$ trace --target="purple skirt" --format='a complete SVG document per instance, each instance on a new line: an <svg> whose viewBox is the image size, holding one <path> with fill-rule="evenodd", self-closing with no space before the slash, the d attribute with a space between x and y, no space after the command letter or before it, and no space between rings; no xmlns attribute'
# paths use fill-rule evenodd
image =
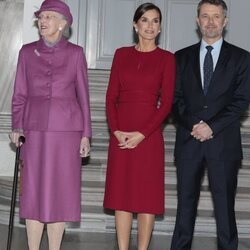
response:
<svg viewBox="0 0 250 250"><path fill-rule="evenodd" d="M20 204L20 217L26 219L37 220L44 223L55 222L80 221L80 201L81 179L81 160L79 152L80 148L81 132L44 132L30 131L25 133L26 141L21 150L21 158L23 161L23 167L21 167L21 181Z"/></svg>

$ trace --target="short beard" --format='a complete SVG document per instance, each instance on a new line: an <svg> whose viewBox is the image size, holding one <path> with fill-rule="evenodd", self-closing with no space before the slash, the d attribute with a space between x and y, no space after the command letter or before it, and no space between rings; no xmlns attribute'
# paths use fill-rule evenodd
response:
<svg viewBox="0 0 250 250"><path fill-rule="evenodd" d="M204 29L200 28L200 31L203 37L211 38L215 38L221 36L222 36L223 30L223 28L219 30L209 31L208 31Z"/></svg>

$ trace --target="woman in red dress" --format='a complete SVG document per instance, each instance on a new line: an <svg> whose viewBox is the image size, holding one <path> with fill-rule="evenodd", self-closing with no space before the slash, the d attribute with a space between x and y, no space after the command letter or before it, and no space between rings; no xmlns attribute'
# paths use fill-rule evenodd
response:
<svg viewBox="0 0 250 250"><path fill-rule="evenodd" d="M171 110L175 78L175 59L173 54L156 46L156 39L160 31L160 26L162 17L160 9L152 3L145 3L138 7L134 16L134 28L138 36L138 43L134 46L121 48L117 50L114 57L106 99L107 116L111 134L109 150L104 207L115 210L116 227L119 249L123 250L128 249L133 213L137 213L138 229L138 250L147 249L149 244L156 214L164 214L164 142L162 134L162 124Z"/></svg>

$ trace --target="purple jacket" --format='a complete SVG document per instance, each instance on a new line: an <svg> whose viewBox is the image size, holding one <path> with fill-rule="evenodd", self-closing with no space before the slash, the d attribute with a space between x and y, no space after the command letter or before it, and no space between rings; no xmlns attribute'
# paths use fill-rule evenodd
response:
<svg viewBox="0 0 250 250"><path fill-rule="evenodd" d="M13 130L18 129L22 129L26 131L82 131L82 136L91 137L91 125L88 84L86 59L85 58L82 47L73 44L62 38L55 46L51 47L46 46L43 40L24 45L21 49L19 55L12 105L12 126Z"/></svg>

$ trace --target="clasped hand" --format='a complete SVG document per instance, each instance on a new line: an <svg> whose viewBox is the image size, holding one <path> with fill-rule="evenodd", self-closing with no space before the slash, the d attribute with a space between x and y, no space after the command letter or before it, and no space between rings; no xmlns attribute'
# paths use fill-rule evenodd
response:
<svg viewBox="0 0 250 250"><path fill-rule="evenodd" d="M145 137L143 134L137 131L133 132L115 131L114 134L119 142L118 146L119 146L120 149L132 149L138 146L138 145Z"/></svg>
<svg viewBox="0 0 250 250"><path fill-rule="evenodd" d="M213 138L213 132L208 124L202 121L199 123L194 125L192 130L191 134L193 137L201 142L203 142Z"/></svg>

